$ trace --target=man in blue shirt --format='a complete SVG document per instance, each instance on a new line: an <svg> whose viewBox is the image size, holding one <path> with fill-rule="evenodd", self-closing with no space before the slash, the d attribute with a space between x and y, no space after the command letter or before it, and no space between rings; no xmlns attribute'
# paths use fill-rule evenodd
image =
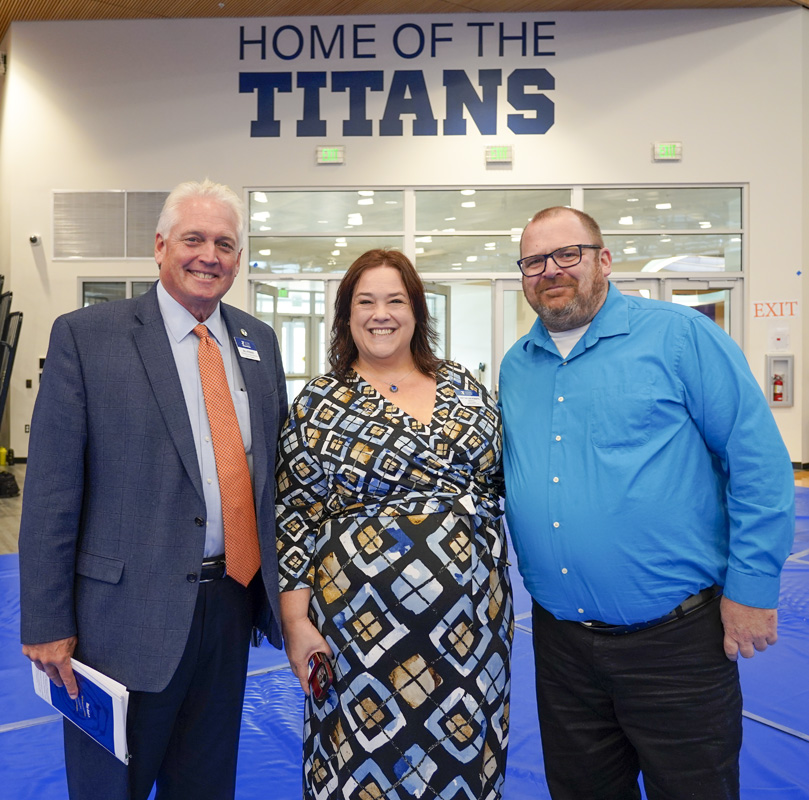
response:
<svg viewBox="0 0 809 800"><path fill-rule="evenodd" d="M779 579L794 533L794 480L790 460L765 399L737 345L714 322L694 310L669 303L624 296L608 282L612 259L594 219L568 207L539 211L522 234L520 265L526 299L539 316L531 330L510 349L501 365L500 394L505 433L506 513L522 576L532 598L537 697L547 780L554 800L624 800L641 797L637 777L642 770L648 800L738 798L742 707L736 659L776 643Z"/></svg>

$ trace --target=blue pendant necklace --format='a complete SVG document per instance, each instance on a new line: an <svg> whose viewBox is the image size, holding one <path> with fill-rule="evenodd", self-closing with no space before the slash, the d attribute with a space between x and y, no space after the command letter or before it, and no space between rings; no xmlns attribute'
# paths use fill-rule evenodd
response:
<svg viewBox="0 0 809 800"><path fill-rule="evenodd" d="M417 369L415 365L411 370L399 379L393 382L384 381L379 378L372 373L368 373L370 372L366 369L362 371L369 375L379 381L383 383L388 383L390 392L395 393L399 391L399 384L403 382L407 378Z"/></svg>

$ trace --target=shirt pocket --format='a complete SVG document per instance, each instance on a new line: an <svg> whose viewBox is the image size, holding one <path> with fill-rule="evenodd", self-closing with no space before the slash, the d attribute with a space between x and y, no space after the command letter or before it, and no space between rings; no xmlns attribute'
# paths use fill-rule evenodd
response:
<svg viewBox="0 0 809 800"><path fill-rule="evenodd" d="M600 448L635 447L646 444L650 440L653 403L651 388L633 385L594 389L591 394L589 419L590 423L590 438L593 445Z"/></svg>

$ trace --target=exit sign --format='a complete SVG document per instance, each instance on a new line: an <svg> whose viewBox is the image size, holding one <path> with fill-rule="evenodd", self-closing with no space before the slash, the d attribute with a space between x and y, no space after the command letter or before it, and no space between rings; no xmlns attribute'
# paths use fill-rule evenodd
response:
<svg viewBox="0 0 809 800"><path fill-rule="evenodd" d="M345 163L345 150L344 146L317 146L317 164L340 165Z"/></svg>
<svg viewBox="0 0 809 800"><path fill-rule="evenodd" d="M655 142L653 145L653 161L680 161L682 158L682 142Z"/></svg>
<svg viewBox="0 0 809 800"><path fill-rule="evenodd" d="M486 146L485 153L486 164L511 163L513 159L513 148L509 145L491 146Z"/></svg>

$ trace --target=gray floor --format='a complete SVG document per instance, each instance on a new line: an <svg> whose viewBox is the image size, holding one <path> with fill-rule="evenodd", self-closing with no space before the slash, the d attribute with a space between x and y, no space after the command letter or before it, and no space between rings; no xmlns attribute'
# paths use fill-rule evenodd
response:
<svg viewBox="0 0 809 800"><path fill-rule="evenodd" d="M22 495L23 481L25 473L25 464L14 464L16 465L3 467L0 471L8 471L14 475L20 488L21 492L17 497L9 498L0 497L0 555L18 552L18 540Z"/></svg>

